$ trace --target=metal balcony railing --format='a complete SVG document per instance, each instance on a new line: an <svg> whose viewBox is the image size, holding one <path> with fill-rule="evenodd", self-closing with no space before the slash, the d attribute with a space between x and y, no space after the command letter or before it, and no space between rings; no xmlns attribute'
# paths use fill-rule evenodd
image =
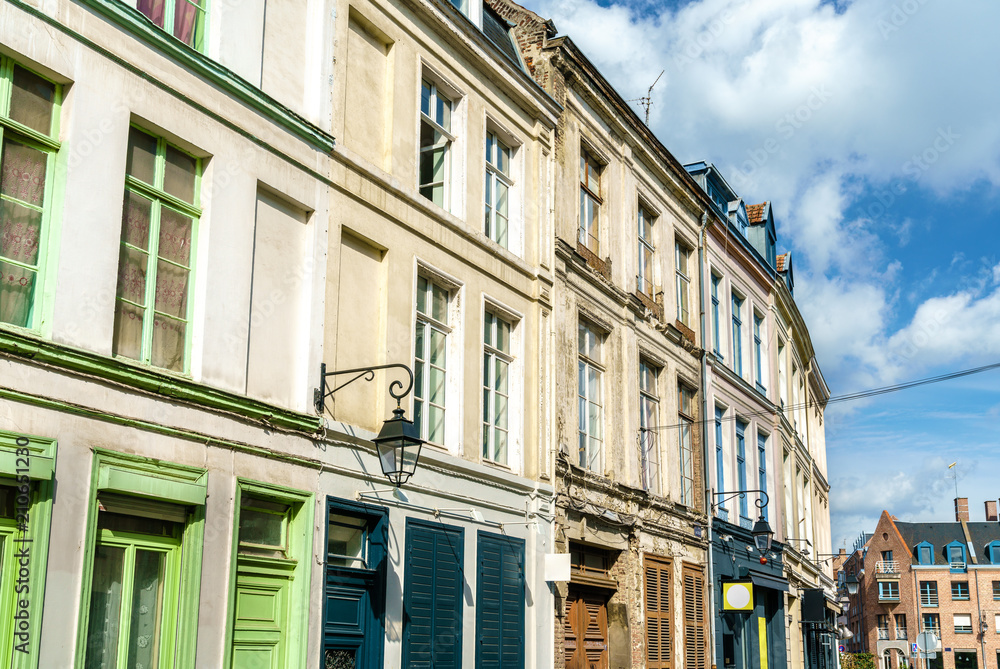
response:
<svg viewBox="0 0 1000 669"><path fill-rule="evenodd" d="M884 576L888 575L897 576L900 574L900 564L896 561L878 561L875 565L875 572L876 576Z"/></svg>
<svg viewBox="0 0 1000 669"><path fill-rule="evenodd" d="M878 640L887 640L890 638L888 629L883 629L879 628L878 631Z"/></svg>
<svg viewBox="0 0 1000 669"><path fill-rule="evenodd" d="M896 639L899 640L906 640L907 638L907 631L904 629L897 629L896 632Z"/></svg>

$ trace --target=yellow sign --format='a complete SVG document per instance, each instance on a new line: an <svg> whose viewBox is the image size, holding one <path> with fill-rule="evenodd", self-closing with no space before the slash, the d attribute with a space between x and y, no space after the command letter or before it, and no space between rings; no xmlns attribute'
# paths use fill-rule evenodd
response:
<svg viewBox="0 0 1000 669"><path fill-rule="evenodd" d="M752 611L754 607L753 600L753 585L749 582L723 582L723 610L728 611Z"/></svg>

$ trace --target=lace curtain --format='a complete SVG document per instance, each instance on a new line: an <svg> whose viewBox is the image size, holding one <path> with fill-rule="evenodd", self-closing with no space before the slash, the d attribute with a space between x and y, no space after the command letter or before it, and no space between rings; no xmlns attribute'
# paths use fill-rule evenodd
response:
<svg viewBox="0 0 1000 669"><path fill-rule="evenodd" d="M3 142L2 165L0 169L0 233L0 321L27 328L37 271L5 261L13 261L34 267L38 260L42 213L24 203L40 208L44 201L47 154L32 147L8 139Z"/></svg>

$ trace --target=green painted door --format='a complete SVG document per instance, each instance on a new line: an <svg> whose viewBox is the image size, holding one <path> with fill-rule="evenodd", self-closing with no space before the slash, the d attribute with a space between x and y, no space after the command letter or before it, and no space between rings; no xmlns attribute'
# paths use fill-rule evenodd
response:
<svg viewBox="0 0 1000 669"><path fill-rule="evenodd" d="M237 576L233 638L233 666L242 669L284 669L287 648L288 604L289 586L291 582L290 574L275 573L271 570L262 569L241 558Z"/></svg>
<svg viewBox="0 0 1000 669"><path fill-rule="evenodd" d="M2 615L0 622L0 666L5 667L11 666L11 656L13 644L13 618L15 611L14 585L16 578L17 565L13 558L14 552L14 527L11 519L4 517L0 519L0 611Z"/></svg>

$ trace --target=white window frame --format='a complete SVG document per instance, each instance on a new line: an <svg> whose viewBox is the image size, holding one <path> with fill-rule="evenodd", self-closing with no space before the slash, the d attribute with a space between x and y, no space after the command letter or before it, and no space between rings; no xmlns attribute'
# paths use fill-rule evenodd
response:
<svg viewBox="0 0 1000 669"><path fill-rule="evenodd" d="M691 252L691 246L680 239L675 239L675 270L676 280L675 295L677 320L690 328L691 322L691 293L690 289L691 279L690 274ZM681 271L681 260L682 254L686 261L686 272ZM687 316L685 318L682 303L686 305Z"/></svg>
<svg viewBox="0 0 1000 669"><path fill-rule="evenodd" d="M595 150L584 144L580 145L580 172L578 176L580 191L580 208L578 213L577 236L578 243L585 247L596 256L600 257L603 246L602 241L602 209L604 205L604 199L602 195L604 176L607 163L601 160ZM584 167L592 165L596 173L597 185L596 193L590 186L589 171ZM585 214L589 205L595 211L591 228L587 230Z"/></svg>
<svg viewBox="0 0 1000 669"><path fill-rule="evenodd" d="M424 264L418 262L413 282L413 327L414 345L410 348L414 353L415 384L413 398L415 416L419 392L422 400L426 402L426 388L418 388L416 376L417 364L416 355L416 328L422 324L426 327L438 329L445 334L445 373L444 436L443 441L431 441L428 436L428 425L425 421L420 424L421 435L429 444L439 446L457 454L461 450L462 400L462 376L463 364L461 326L461 282ZM418 312L416 299L420 277L448 292L447 322L438 321L429 315ZM424 356L429 351L430 339L424 336ZM423 376L424 384L429 384L429 373Z"/></svg>
<svg viewBox="0 0 1000 669"><path fill-rule="evenodd" d="M577 390L578 394L578 438L577 443L578 457L573 459L575 464L598 473L603 473L604 459L604 423L605 417L603 379L605 369L601 361L606 334L603 330L584 318L578 318ZM580 350L579 340L583 328L596 337L596 359ZM589 383L582 383L585 395L580 395L581 374L586 374L586 378L589 382L591 370L596 376L596 401L589 391ZM589 426L590 409L592 404L597 410L596 435L590 433ZM580 413L581 404L588 409L586 416ZM586 439L586 446L580 447L580 439ZM595 453L591 453L592 442L596 442Z"/></svg>
<svg viewBox="0 0 1000 669"><path fill-rule="evenodd" d="M740 378L745 378L744 355L745 348L743 344L745 340L744 313L749 301L737 291L733 289L730 294L731 326L732 354L732 369Z"/></svg>
<svg viewBox="0 0 1000 669"><path fill-rule="evenodd" d="M523 315L488 296L484 296L481 312L484 319L487 312L504 321L510 326L508 353L504 354L483 342L483 359L480 368L485 372L489 356L502 356L508 363L508 437L506 462L501 462L483 457L484 462L509 468L516 473L523 471L522 452L524 416L524 385L522 329ZM481 418L486 415L486 407L481 406L480 433L480 445L482 446L484 436L482 431L486 429L485 421ZM481 379L481 388L485 390L485 379ZM485 327L481 338L485 338Z"/></svg>
<svg viewBox="0 0 1000 669"><path fill-rule="evenodd" d="M659 385L662 368L645 357L640 357L638 373L639 420L641 429L640 436L640 479L643 488L654 495L662 495L662 454L659 446L658 433L655 429L659 424L660 408ZM652 389L643 387L643 368L648 369L652 379Z"/></svg>
<svg viewBox="0 0 1000 669"><path fill-rule="evenodd" d="M506 129L488 115L485 120L486 131L483 144L485 177L491 184L490 194L495 193L495 184L498 179L508 187L507 200L507 245L499 243L493 234L486 235L492 240L518 256L522 256L524 245L523 206L524 189L522 188L524 171L523 166L524 143L515 135ZM488 156L486 138L490 136L508 147L509 157L507 173L503 175L498 172ZM485 224L490 212L486 207L485 192L483 199L484 212L483 217L485 235Z"/></svg>
<svg viewBox="0 0 1000 669"><path fill-rule="evenodd" d="M636 286L637 292L644 294L651 300L655 300L657 281L657 258L655 240L655 230L659 216L643 199L639 197L636 210L637 240L637 253ZM644 237L643 222L646 221L648 226L648 237ZM645 274L648 265L649 278L648 283Z"/></svg>
<svg viewBox="0 0 1000 669"><path fill-rule="evenodd" d="M463 215L463 201L464 185L462 177L464 173L464 148L462 139L465 126L465 114L464 95L444 77L429 67L426 63L421 63L418 74L420 81L417 94L417 121L415 130L417 142L417 161L415 178L419 195L421 189L420 164L421 154L432 149L420 147L422 127L426 123L445 137L445 160L442 201L438 206L432 198L420 195L424 199L459 217ZM434 99L443 98L450 102L450 128L444 128L433 118L422 111L422 95L425 82L430 86L431 103L428 108L434 109Z"/></svg>

